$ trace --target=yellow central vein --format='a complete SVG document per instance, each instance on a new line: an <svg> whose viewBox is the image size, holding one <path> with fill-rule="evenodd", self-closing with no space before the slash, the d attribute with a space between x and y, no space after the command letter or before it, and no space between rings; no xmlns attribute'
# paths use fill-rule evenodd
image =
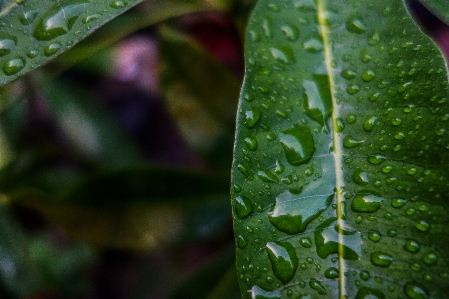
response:
<svg viewBox="0 0 449 299"><path fill-rule="evenodd" d="M335 90L335 84L332 72L332 62L333 58L329 38L329 33L327 25L327 21L325 7L325 0L317 0L317 16L323 41L325 61L329 82L333 109L332 112L332 130L333 146L336 182L336 190L337 212L339 231L338 251L339 269L339 297L344 299L345 274L344 276L345 268L344 261L342 256L343 252L343 243L344 245L343 235L341 231L343 227L343 222L342 215L340 215L342 200L343 174L341 161L342 153L342 142L338 135L336 130L337 124L337 117L339 114L339 108L336 101Z"/></svg>

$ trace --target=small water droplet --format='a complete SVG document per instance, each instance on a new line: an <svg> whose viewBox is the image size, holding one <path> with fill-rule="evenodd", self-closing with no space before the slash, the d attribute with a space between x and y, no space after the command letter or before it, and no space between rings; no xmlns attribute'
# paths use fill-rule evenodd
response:
<svg viewBox="0 0 449 299"><path fill-rule="evenodd" d="M339 273L338 269L334 268L336 267L332 267L327 269L326 269L324 274L326 278L333 279L337 278L339 277Z"/></svg>
<svg viewBox="0 0 449 299"><path fill-rule="evenodd" d="M36 50L29 50L31 51L27 52L27 57L32 58L34 58L40 53Z"/></svg>
<svg viewBox="0 0 449 299"><path fill-rule="evenodd" d="M292 41L294 41L298 39L299 35L299 29L295 26L289 24L287 25L283 25L281 28L282 32L283 32L286 39Z"/></svg>
<svg viewBox="0 0 449 299"><path fill-rule="evenodd" d="M275 12L279 12L281 10L279 5L274 3L270 3L269 5L268 3L268 9L271 11Z"/></svg>
<svg viewBox="0 0 449 299"><path fill-rule="evenodd" d="M370 191L363 190L363 191L358 192L351 204L351 209L356 212L365 212L370 213L375 212L379 210L384 199L384 198L377 194Z"/></svg>
<svg viewBox="0 0 449 299"><path fill-rule="evenodd" d="M354 299L384 299L386 298L384 294L381 291L374 289L366 287L360 287Z"/></svg>
<svg viewBox="0 0 449 299"><path fill-rule="evenodd" d="M428 297L427 293L424 288L413 282L408 282L410 283L406 283L404 287L404 292L412 299L428 299Z"/></svg>
<svg viewBox="0 0 449 299"><path fill-rule="evenodd" d="M349 85L346 89L347 93L351 95L358 93L360 91L360 87L358 85L352 84L354 85Z"/></svg>
<svg viewBox="0 0 449 299"><path fill-rule="evenodd" d="M375 77L375 72L372 70L369 69L365 70L362 74L362 79L366 82L372 81Z"/></svg>
<svg viewBox="0 0 449 299"><path fill-rule="evenodd" d="M0 57L4 56L10 53L14 50L16 46L16 42L15 38L9 37L1 37L0 35Z"/></svg>
<svg viewBox="0 0 449 299"><path fill-rule="evenodd" d="M260 118L261 114L260 110L257 108L253 107L245 112L245 118L244 123L246 127L251 128L257 123Z"/></svg>
<svg viewBox="0 0 449 299"><path fill-rule="evenodd" d="M245 238L241 235L240 234L237 238L237 246L241 249L245 248L247 246L247 242Z"/></svg>
<svg viewBox="0 0 449 299"><path fill-rule="evenodd" d="M279 180L276 175L275 175L271 172L268 170L263 170L265 171L260 171L258 172L258 176L263 182L270 183L278 183L279 181Z"/></svg>
<svg viewBox="0 0 449 299"><path fill-rule="evenodd" d="M327 293L326 290L322 284L317 280L312 278L311 280L310 278L309 285L310 287L315 290L320 294L325 294Z"/></svg>
<svg viewBox="0 0 449 299"><path fill-rule="evenodd" d="M366 27L362 21L358 18L354 17L349 19L348 20L346 23L346 27L348 31L359 34L362 33L364 33L366 31Z"/></svg>
<svg viewBox="0 0 449 299"><path fill-rule="evenodd" d="M282 46L280 47L274 48L270 48L271 53L274 59L279 62L286 64L289 64L295 62L295 60L293 52L291 48L287 46Z"/></svg>
<svg viewBox="0 0 449 299"><path fill-rule="evenodd" d="M303 246L305 248L311 248L313 244L312 245L312 241L311 238L307 237L302 237L304 238L301 238L299 242L301 246Z"/></svg>
<svg viewBox="0 0 449 299"><path fill-rule="evenodd" d="M371 116L370 118L366 119L363 126L365 131L369 132L372 131L378 120L378 117L376 116Z"/></svg>
<svg viewBox="0 0 449 299"><path fill-rule="evenodd" d="M372 155L368 157L368 162L374 165L378 165L382 163L386 160L386 157L381 155Z"/></svg>
<svg viewBox="0 0 449 299"><path fill-rule="evenodd" d="M306 41L305 41L303 45L305 50L308 52L313 53L317 53L322 51L323 50L323 46L322 41L316 38L312 38Z"/></svg>
<svg viewBox="0 0 449 299"><path fill-rule="evenodd" d="M345 137L343 141L343 146L347 148L353 148L358 146L364 143L364 141L362 140L358 140L354 138L353 137L348 135L348 136Z"/></svg>
<svg viewBox="0 0 449 299"><path fill-rule="evenodd" d="M21 58L15 58L5 62L2 67L2 69L5 75L10 76L15 74L22 70L25 67L26 63L25 59Z"/></svg>
<svg viewBox="0 0 449 299"><path fill-rule="evenodd" d="M315 147L313 137L311 132L309 128L305 126L294 125L292 128L282 131L279 135L279 139L283 148L287 160L290 164L295 166L306 163L311 159L315 151Z"/></svg>
<svg viewBox="0 0 449 299"><path fill-rule="evenodd" d="M127 5L127 2L125 1L121 1L117 0L115 1L111 1L109 5L111 7L116 9L123 8Z"/></svg>
<svg viewBox="0 0 449 299"><path fill-rule="evenodd" d="M418 221L415 225L415 227L419 230L423 232L425 232L429 229L429 225L426 221L422 220Z"/></svg>
<svg viewBox="0 0 449 299"><path fill-rule="evenodd" d="M251 296L251 299L281 299L282 297L280 292L279 291L275 291L271 292L263 290L263 289L256 285L254 285L251 290L248 290L248 294L249 292Z"/></svg>
<svg viewBox="0 0 449 299"><path fill-rule="evenodd" d="M251 201L248 197L244 196L237 196L234 200L234 205L236 214L238 218L242 219L248 216L252 213L253 209L251 202Z"/></svg>
<svg viewBox="0 0 449 299"><path fill-rule="evenodd" d="M354 78L356 77L356 73L352 70L348 69L343 69L345 70L342 70L340 74L341 74L342 77L349 80Z"/></svg>
<svg viewBox="0 0 449 299"><path fill-rule="evenodd" d="M436 263L437 261L437 255L435 253L431 252L430 252L426 254L424 254L422 258L425 263L430 265Z"/></svg>
<svg viewBox="0 0 449 299"><path fill-rule="evenodd" d="M253 136L250 137L246 138L245 137L244 142L245 144L248 149L252 150L256 150L257 148L257 141L255 137Z"/></svg>
<svg viewBox="0 0 449 299"><path fill-rule="evenodd" d="M376 242L380 241L381 237L381 235L379 231L375 230L372 230L368 232L368 237L371 241Z"/></svg>
<svg viewBox="0 0 449 299"><path fill-rule="evenodd" d="M364 270L360 272L359 276L362 280L367 281L370 279L370 273L368 271Z"/></svg>
<svg viewBox="0 0 449 299"><path fill-rule="evenodd" d="M48 57L53 55L58 52L61 48L61 44L59 43L53 43L44 48L44 55Z"/></svg>
<svg viewBox="0 0 449 299"><path fill-rule="evenodd" d="M368 184L370 180L369 181L368 175L366 172L359 170L358 170L353 173L352 178L354 182L355 183L359 185L364 185Z"/></svg>
<svg viewBox="0 0 449 299"><path fill-rule="evenodd" d="M85 24L86 24L99 19L102 16L99 14L91 14L93 15L89 15L83 18L82 22Z"/></svg>
<svg viewBox="0 0 449 299"><path fill-rule="evenodd" d="M266 244L267 252L272 266L273 272L278 279L285 284L291 280L295 272L298 265L298 260L295 252L295 248L291 244L287 242L270 242Z"/></svg>
<svg viewBox="0 0 449 299"><path fill-rule="evenodd" d="M377 266L384 267L388 267L394 260L392 256L388 253L378 251L371 253L371 257L370 260L372 264Z"/></svg>

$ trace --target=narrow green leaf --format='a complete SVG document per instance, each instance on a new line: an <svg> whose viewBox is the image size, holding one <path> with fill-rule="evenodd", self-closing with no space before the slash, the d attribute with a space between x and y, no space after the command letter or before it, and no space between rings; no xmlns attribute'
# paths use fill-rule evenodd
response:
<svg viewBox="0 0 449 299"><path fill-rule="evenodd" d="M74 45L105 23L142 1L143 0L104 0L100 1L78 0L64 0L56 2L49 0L8 0L0 2L0 85L3 85L46 63Z"/></svg>
<svg viewBox="0 0 449 299"><path fill-rule="evenodd" d="M236 142L232 178L233 185L232 196L237 247L237 269L243 298L444 298L449 290L449 234L447 229L449 204L449 136L447 132L449 116L447 70L444 58L434 43L422 33L410 16L403 0L381 1L340 1L320 0L274 1L261 0L256 7L247 32L246 52L246 73L238 111Z"/></svg>
<svg viewBox="0 0 449 299"><path fill-rule="evenodd" d="M192 40L185 36L164 26L160 32L162 38L161 49L163 63L162 68L161 83L167 105L182 134L191 147L211 160L217 161L222 165L227 165L225 157L229 155L229 162L232 154L232 129L231 125L235 120L235 112L239 89L239 82L236 75L214 59L203 49Z"/></svg>
<svg viewBox="0 0 449 299"><path fill-rule="evenodd" d="M447 24L449 24L449 2L444 0L418 0L423 4L434 14Z"/></svg>

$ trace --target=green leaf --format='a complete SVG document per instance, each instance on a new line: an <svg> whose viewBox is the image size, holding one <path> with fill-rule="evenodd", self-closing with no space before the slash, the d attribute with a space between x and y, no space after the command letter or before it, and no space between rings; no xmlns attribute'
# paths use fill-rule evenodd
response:
<svg viewBox="0 0 449 299"><path fill-rule="evenodd" d="M421 2L425 6L434 14L447 24L449 24L449 4L447 1L441 0L421 0L418 2Z"/></svg>
<svg viewBox="0 0 449 299"><path fill-rule="evenodd" d="M228 166L231 162L232 136L233 130L232 125L235 121L235 113L240 84L235 74L214 59L203 49L189 38L164 26L160 31L161 36L162 62L161 83L163 90L164 98L171 113L185 139L192 148L216 164ZM229 157L229 163L226 158Z"/></svg>
<svg viewBox="0 0 449 299"><path fill-rule="evenodd" d="M3 85L46 63L74 45L105 23L142 1L143 0L104 0L100 1L76 0L64 0L56 2L49 0L7 0L0 2L0 22L1 26L0 41L0 85Z"/></svg>
<svg viewBox="0 0 449 299"><path fill-rule="evenodd" d="M232 197L237 248L237 268L243 298L437 298L444 298L449 290L449 234L447 229L449 204L449 136L447 132L449 116L447 70L443 56L434 43L422 33L410 16L403 1L338 1L322 0L274 1L261 0L256 7L247 32L246 52L246 73L238 111L237 130L232 180L233 184Z"/></svg>

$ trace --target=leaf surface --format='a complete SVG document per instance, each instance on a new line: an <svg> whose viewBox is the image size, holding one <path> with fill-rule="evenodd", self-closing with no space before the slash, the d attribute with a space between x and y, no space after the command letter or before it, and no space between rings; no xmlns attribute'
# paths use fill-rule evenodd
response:
<svg viewBox="0 0 449 299"><path fill-rule="evenodd" d="M110 1L68 0L55 1L49 0L7 0L0 2L0 83L1 86L42 65L73 46L79 41L94 31L100 26L142 1L143 0L114 0Z"/></svg>
<svg viewBox="0 0 449 299"><path fill-rule="evenodd" d="M449 290L449 235L447 230L449 202L448 160L449 139L446 131L449 118L447 68L441 52L429 38L422 33L409 14L404 1L328 1L324 0L270 1L260 0L254 11L247 32L246 50L246 73L238 111L236 140L232 176L232 199L237 252L237 270L243 298L432 298L444 298Z"/></svg>

